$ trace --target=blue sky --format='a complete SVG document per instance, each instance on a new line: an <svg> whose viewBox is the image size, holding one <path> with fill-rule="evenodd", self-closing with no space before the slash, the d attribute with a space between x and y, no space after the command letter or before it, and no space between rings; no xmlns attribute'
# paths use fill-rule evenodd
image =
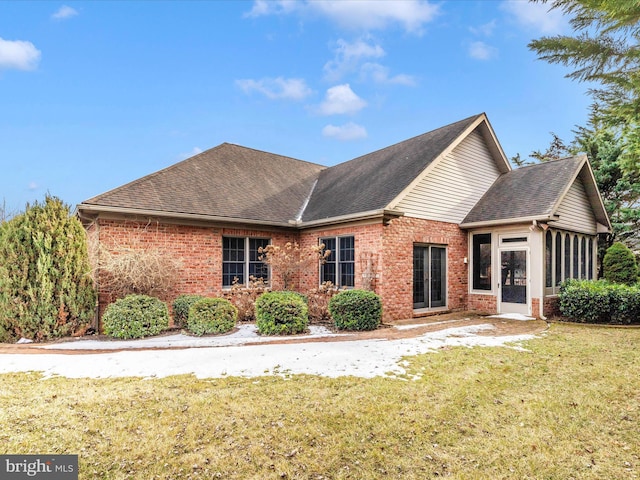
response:
<svg viewBox="0 0 640 480"><path fill-rule="evenodd" d="M566 69L541 62L525 47L532 38L570 31L565 18L543 6L521 0L495 1L274 1L55 2L1 1L0 8L0 198L9 210L23 210L25 203L43 199L47 192L72 205L225 142L229 142L330 166L481 112L486 112L507 155L528 155L533 149L546 149L553 131L568 141L575 126L585 124L590 103L585 86L565 79Z"/></svg>

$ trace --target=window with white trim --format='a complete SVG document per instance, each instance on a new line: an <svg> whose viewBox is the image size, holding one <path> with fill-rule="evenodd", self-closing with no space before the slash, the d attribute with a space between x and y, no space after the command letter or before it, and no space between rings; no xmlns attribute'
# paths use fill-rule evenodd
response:
<svg viewBox="0 0 640 480"><path fill-rule="evenodd" d="M222 283L223 287L231 287L237 279L237 283L241 285L248 285L249 277L261 278L268 282L269 278L269 269L267 264L260 259L259 249L265 247L270 244L270 240L262 238L238 237L223 237L223 264Z"/></svg>
<svg viewBox="0 0 640 480"><path fill-rule="evenodd" d="M338 237L326 237L320 238L320 243L324 245L325 250L330 252L326 259L320 268L320 283L330 282L339 287L355 287L355 240L354 236L340 236Z"/></svg>
<svg viewBox="0 0 640 480"><path fill-rule="evenodd" d="M492 244L492 237L491 233L472 234L472 290L492 290L491 279Z"/></svg>

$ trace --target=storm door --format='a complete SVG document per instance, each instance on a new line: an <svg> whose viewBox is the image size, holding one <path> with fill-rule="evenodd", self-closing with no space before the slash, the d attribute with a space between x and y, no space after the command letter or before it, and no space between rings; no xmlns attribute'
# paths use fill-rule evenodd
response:
<svg viewBox="0 0 640 480"><path fill-rule="evenodd" d="M415 245L413 251L413 309L446 307L446 248L438 246L427 246Z"/></svg>
<svg viewBox="0 0 640 480"><path fill-rule="evenodd" d="M516 249L504 250L500 249L501 275L501 281L499 285L500 309L500 313L520 313L526 315L530 314L529 299L528 260L528 249Z"/></svg>

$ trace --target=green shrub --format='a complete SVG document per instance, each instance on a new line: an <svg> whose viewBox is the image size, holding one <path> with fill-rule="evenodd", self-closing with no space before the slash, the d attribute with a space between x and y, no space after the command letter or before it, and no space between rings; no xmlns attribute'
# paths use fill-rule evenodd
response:
<svg viewBox="0 0 640 480"><path fill-rule="evenodd" d="M610 303L612 307L611 319L611 323L620 324L640 324L640 286L631 286L619 284L613 284L609 286L610 294Z"/></svg>
<svg viewBox="0 0 640 480"><path fill-rule="evenodd" d="M140 338L158 334L169 327L169 315L167 305L157 298L143 295L130 295L109 305L103 316L104 332L110 336L123 339Z"/></svg>
<svg viewBox="0 0 640 480"><path fill-rule="evenodd" d="M617 242L607 249L603 262L603 277L611 282L629 285L634 285L638 279L638 268L634 254L630 249L620 242Z"/></svg>
<svg viewBox="0 0 640 480"><path fill-rule="evenodd" d="M256 323L259 333L263 335L278 335L303 333L307 331L308 323L308 309L303 296L295 292L281 291L265 293L258 298L255 303L256 313Z"/></svg>
<svg viewBox="0 0 640 480"><path fill-rule="evenodd" d="M360 290L348 290L339 293L331 298L329 305L329 311L334 321L335 326L341 330L375 330L379 325L382 318L382 304L379 296L370 291Z"/></svg>
<svg viewBox="0 0 640 480"><path fill-rule="evenodd" d="M605 281L573 280L567 280L561 285L559 294L560 306L560 312L565 316L575 321L583 323L609 323L611 319L611 314L610 295Z"/></svg>
<svg viewBox="0 0 640 480"><path fill-rule="evenodd" d="M190 307L187 322L187 329L192 333L199 336L207 334L215 334L226 333L234 328L237 320L238 312L237 308L224 298L202 298L196 302Z"/></svg>
<svg viewBox="0 0 640 480"><path fill-rule="evenodd" d="M14 341L22 337L38 341L83 333L89 326L95 315L96 297L88 257L86 233L81 223L70 211L70 207L55 197L46 196L44 203L27 206L25 212L5 222L0 222L0 341Z"/></svg>
<svg viewBox="0 0 640 480"><path fill-rule="evenodd" d="M185 326L187 322L191 306L206 297L199 295L182 294L182 295L177 296L172 305L173 309L173 315L174 325L181 327Z"/></svg>
<svg viewBox="0 0 640 480"><path fill-rule="evenodd" d="M574 321L586 323L635 324L640 324L640 287L611 283L605 280L594 281L582 280L568 280L561 285L559 297L560 301L560 310L563 315Z"/></svg>

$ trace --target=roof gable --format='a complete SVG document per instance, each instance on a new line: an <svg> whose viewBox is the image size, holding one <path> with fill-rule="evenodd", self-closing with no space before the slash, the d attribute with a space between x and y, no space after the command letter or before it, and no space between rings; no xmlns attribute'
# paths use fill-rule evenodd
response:
<svg viewBox="0 0 640 480"><path fill-rule="evenodd" d="M451 124L327 169L321 172L316 185L302 216L302 222L308 222L385 209L406 189L444 152L456 145L465 132L472 128L486 116L481 114Z"/></svg>
<svg viewBox="0 0 640 480"><path fill-rule="evenodd" d="M167 168L85 201L80 207L101 207L134 211L157 212L161 214L182 214L262 221L266 223L287 224L298 215L318 174L325 167L291 158L225 143Z"/></svg>
<svg viewBox="0 0 640 480"><path fill-rule="evenodd" d="M468 227L533 220L553 220L557 218L558 209L577 178L580 175L596 220L604 226L610 228L609 221L597 188L596 182L585 155L580 155L519 168L500 176L462 222L461 226Z"/></svg>

